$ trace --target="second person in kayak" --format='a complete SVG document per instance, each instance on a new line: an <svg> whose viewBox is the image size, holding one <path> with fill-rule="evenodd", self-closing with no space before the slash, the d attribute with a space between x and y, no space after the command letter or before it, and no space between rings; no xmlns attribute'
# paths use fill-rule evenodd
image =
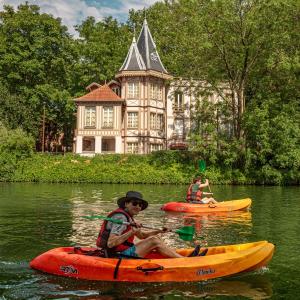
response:
<svg viewBox="0 0 300 300"><path fill-rule="evenodd" d="M186 201L191 203L206 204L214 204L219 203L212 197L205 197L207 196L211 196L214 194L210 192L203 192L204 188L209 186L209 182L207 178L204 183L201 183L201 177L198 177L193 180L193 182L189 187L187 192Z"/></svg>

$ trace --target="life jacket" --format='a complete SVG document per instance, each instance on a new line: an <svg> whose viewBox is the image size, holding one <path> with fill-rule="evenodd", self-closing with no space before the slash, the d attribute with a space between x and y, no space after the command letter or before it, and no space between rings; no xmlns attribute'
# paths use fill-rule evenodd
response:
<svg viewBox="0 0 300 300"><path fill-rule="evenodd" d="M201 201L202 196L202 192L199 188L199 185L197 184L191 184L188 189L186 199L187 202L197 201Z"/></svg>
<svg viewBox="0 0 300 300"><path fill-rule="evenodd" d="M134 236L134 234L121 244L110 249L107 245L108 240L110 233L110 229L107 229L107 225L109 221L105 220L104 220L99 233L96 244L98 248L99 247L107 251L108 255L108 256L112 256L117 252L121 252L133 246ZM112 216L116 214L120 214L120 213L126 216L127 222L134 222L133 218L123 209L122 208L118 208L110 213L107 217L111 218ZM127 225L127 228L121 233L123 234L131 230L131 225Z"/></svg>

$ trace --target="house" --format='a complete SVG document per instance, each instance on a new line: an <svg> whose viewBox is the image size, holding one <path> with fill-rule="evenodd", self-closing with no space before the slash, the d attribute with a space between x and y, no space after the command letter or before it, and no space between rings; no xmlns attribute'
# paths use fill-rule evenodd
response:
<svg viewBox="0 0 300 300"><path fill-rule="evenodd" d="M75 140L75 152L80 154L91 155L98 153L135 153L144 154L156 150L165 149L167 145L166 122L166 109L168 82L172 77L166 70L161 61L154 42L148 27L146 19L137 41L133 38L132 43L123 64L116 75L116 80L102 86L94 83L88 86L89 93L75 100L77 107L77 126Z"/></svg>
<svg viewBox="0 0 300 300"><path fill-rule="evenodd" d="M187 149L186 137L190 128L192 108L195 101L193 84L178 80L172 81L173 77L166 70L160 58L146 20L145 19L137 42L134 36L128 53L114 80L102 86L94 82L87 87L88 93L80 98L75 99L77 107L77 124L75 134L75 153L89 156L102 153L131 153L144 154L163 149ZM187 89L184 85L188 85Z"/></svg>

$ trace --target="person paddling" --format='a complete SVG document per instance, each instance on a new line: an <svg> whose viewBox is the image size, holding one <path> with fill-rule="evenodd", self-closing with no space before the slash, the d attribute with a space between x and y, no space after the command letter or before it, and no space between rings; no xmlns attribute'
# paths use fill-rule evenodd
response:
<svg viewBox="0 0 300 300"><path fill-rule="evenodd" d="M189 187L187 192L186 201L191 203L208 204L214 204L218 203L214 198L210 197L204 197L206 196L210 196L214 193L207 192L203 192L204 188L209 186L209 182L206 178L205 183L201 183L201 177L198 177L193 180L193 182Z"/></svg>
<svg viewBox="0 0 300 300"><path fill-rule="evenodd" d="M140 225L134 221L134 216L138 215L140 211L145 210L148 206L148 202L144 200L142 194L136 191L127 191L126 196L116 200L119 208L111 212L108 216L110 218L118 219L124 222L132 224L128 225L124 224L118 224L105 220L102 225L100 230L96 244L106 252L108 257L118 257L143 258L154 249L164 256L171 258L178 258L183 257L174 250L168 247L157 235L169 231L165 228L161 230L142 231ZM192 256L197 256L199 251L198 248L193 251ZM134 237L137 237L142 240L134 244ZM135 226L130 225L135 224Z"/></svg>

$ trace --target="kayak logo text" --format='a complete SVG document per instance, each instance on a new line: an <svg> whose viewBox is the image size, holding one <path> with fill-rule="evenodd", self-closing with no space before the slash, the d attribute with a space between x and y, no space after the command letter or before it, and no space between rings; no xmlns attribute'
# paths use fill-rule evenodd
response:
<svg viewBox="0 0 300 300"><path fill-rule="evenodd" d="M215 269L208 268L210 269L201 269L196 272L196 275L200 276L212 274L216 272Z"/></svg>
<svg viewBox="0 0 300 300"><path fill-rule="evenodd" d="M78 270L71 265L67 266L60 266L60 269L63 273L68 274L78 274Z"/></svg>
<svg viewBox="0 0 300 300"><path fill-rule="evenodd" d="M186 210L186 207L182 206L181 207L177 207L177 211L181 211Z"/></svg>

